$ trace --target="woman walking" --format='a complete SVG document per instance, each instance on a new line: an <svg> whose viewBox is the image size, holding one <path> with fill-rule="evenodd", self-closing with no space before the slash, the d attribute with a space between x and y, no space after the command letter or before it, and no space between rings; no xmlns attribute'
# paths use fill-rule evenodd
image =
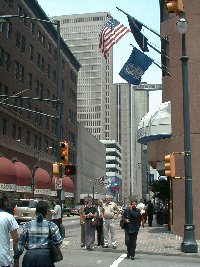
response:
<svg viewBox="0 0 200 267"><path fill-rule="evenodd" d="M54 263L51 258L49 246L49 240L51 235L51 239L55 245L60 246L62 242L62 239L59 232L58 226L52 222L48 222L45 218L47 214L48 207L48 203L45 201L38 201L36 208L36 216L37 216L36 220L33 220L24 224L19 238L18 247L15 252L14 259L18 259L23 252L25 247L27 249L22 261L22 267L55 267Z"/></svg>

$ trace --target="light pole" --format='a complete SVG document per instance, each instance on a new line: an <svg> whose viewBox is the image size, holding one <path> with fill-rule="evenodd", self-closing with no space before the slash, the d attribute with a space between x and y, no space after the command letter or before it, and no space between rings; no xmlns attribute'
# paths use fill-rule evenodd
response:
<svg viewBox="0 0 200 267"><path fill-rule="evenodd" d="M140 166L145 167L146 171L146 180L147 190L146 191L149 196L149 172L148 167L144 164L139 162L138 164L138 168L140 168ZM149 197L150 199L150 196Z"/></svg>
<svg viewBox="0 0 200 267"><path fill-rule="evenodd" d="M182 75L183 97L183 111L184 133L184 164L185 170L184 168L185 174L185 216L184 235L183 240L181 246L181 251L187 253L197 253L198 249L197 243L195 239L195 231L194 233L195 226L193 223L193 206L192 201L193 203L192 194L192 179L191 156L190 133L190 123L189 106L188 71L187 63L189 58L186 54L186 44L185 35L188 24L184 16L180 16L176 24L178 30L182 35L182 55L180 59L182 63Z"/></svg>
<svg viewBox="0 0 200 267"><path fill-rule="evenodd" d="M94 180L90 180L90 189L92 189L92 195L94 201L95 188L96 184L96 180L92 179Z"/></svg>

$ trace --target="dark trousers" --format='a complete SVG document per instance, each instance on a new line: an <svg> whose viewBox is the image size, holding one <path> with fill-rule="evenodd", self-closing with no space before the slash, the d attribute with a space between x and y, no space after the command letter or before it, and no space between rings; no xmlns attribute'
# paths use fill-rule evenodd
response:
<svg viewBox="0 0 200 267"><path fill-rule="evenodd" d="M52 222L56 224L58 226L60 234L61 234L61 226L60 228L61 222L61 218L57 219L52 219Z"/></svg>
<svg viewBox="0 0 200 267"><path fill-rule="evenodd" d="M96 225L97 235L97 242L98 246L104 245L104 241L103 228L103 224L99 224L101 225Z"/></svg>
<svg viewBox="0 0 200 267"><path fill-rule="evenodd" d="M134 233L128 233L125 229L125 244L127 247L127 256L131 257L132 255L134 258L135 254L136 244L138 232Z"/></svg>
<svg viewBox="0 0 200 267"><path fill-rule="evenodd" d="M23 258L22 263L22 267L56 267L51 259L50 250L48 249L33 249L31 250L27 250Z"/></svg>
<svg viewBox="0 0 200 267"><path fill-rule="evenodd" d="M148 214L148 225L151 226L152 226L153 216L153 214Z"/></svg>

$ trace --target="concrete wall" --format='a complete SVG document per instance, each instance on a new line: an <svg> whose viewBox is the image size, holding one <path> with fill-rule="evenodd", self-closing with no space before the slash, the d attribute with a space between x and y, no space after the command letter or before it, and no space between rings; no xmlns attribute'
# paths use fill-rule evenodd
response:
<svg viewBox="0 0 200 267"><path fill-rule="evenodd" d="M77 174L74 182L76 190L75 191L75 203L80 203L80 195L88 195L88 194L92 195L93 191L93 186L94 184L95 197L104 197L106 193L106 189L98 183L98 178L106 175L106 149L104 144L103 144L96 138L91 134L82 126L78 123L77 154ZM92 182L89 181L92 180Z"/></svg>

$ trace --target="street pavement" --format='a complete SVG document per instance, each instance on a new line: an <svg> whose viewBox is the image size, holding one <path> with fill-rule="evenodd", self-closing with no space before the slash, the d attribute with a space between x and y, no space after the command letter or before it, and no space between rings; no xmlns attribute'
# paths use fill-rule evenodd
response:
<svg viewBox="0 0 200 267"><path fill-rule="evenodd" d="M141 227L139 232L137 241L136 254L149 254L177 256L183 256L187 255L189 256L200 257L200 240L197 240L198 246L198 253L185 253L181 252L182 237L173 234L168 230L167 225L158 225L154 220L152 225L154 226L150 227L146 223L144 228ZM112 252L111 251L119 253L126 253L126 247L124 243L124 230L121 229L119 225L119 218L116 222L116 228L117 248L116 250L112 249L112 245L108 248L104 248L95 246L94 251ZM68 231L66 228L66 237L63 242L62 249L70 249L81 250L80 243L80 234L76 235L68 233Z"/></svg>

